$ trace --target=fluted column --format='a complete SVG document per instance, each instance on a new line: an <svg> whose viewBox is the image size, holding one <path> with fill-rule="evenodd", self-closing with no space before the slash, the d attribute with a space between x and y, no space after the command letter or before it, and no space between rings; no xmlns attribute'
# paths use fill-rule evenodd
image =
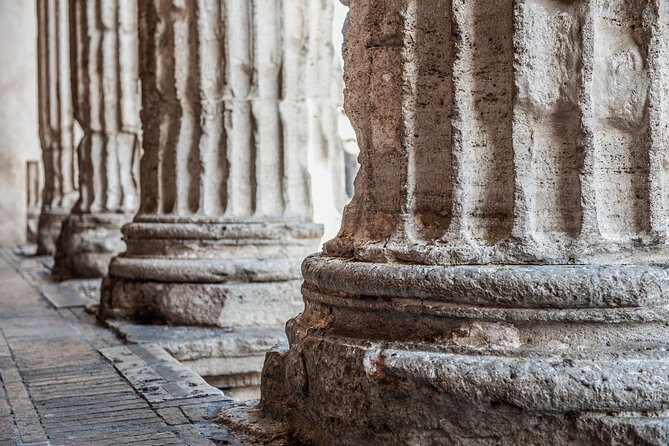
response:
<svg viewBox="0 0 669 446"><path fill-rule="evenodd" d="M339 235L303 264L305 312L288 324L289 349L268 354L263 377L264 411L288 420L298 439L311 444L665 444L669 435L669 396L667 231L668 227L669 167L666 149L669 135L669 1L456 0L351 0L345 47L346 108L359 135L361 168Z"/></svg>
<svg viewBox="0 0 669 446"><path fill-rule="evenodd" d="M39 218L41 210L41 200L40 196L41 188L39 162L35 160L26 161L26 229L27 241L30 243L36 243L37 239Z"/></svg>
<svg viewBox="0 0 669 446"><path fill-rule="evenodd" d="M101 277L105 275L112 257L125 249L120 227L132 220L138 206L139 121L140 95L138 60L137 2L133 0L71 0L72 59L75 105L75 116L85 133L78 147L80 197L64 225L57 249L54 274L63 277Z"/></svg>
<svg viewBox="0 0 669 446"><path fill-rule="evenodd" d="M306 153L311 134L307 125L308 101L328 92L308 92L307 80L316 67L308 64L304 51L311 39L327 37L327 31L308 29L309 13L320 14L307 0L155 0L140 3L140 50L142 90L143 156L141 162L141 205L135 220L123 229L128 250L111 262L109 275L103 284L102 315L173 324L245 328L279 326L299 311L300 261L318 246L322 226L313 223Z"/></svg>
<svg viewBox="0 0 669 446"><path fill-rule="evenodd" d="M60 233L62 223L68 215L78 196L76 179L77 173L75 126L73 114L69 52L70 45L68 0L37 0L36 6L38 19L38 35L37 39L38 57L39 134L43 153L44 175L44 187L42 193L42 207L38 227L38 254L53 254L55 250L55 243Z"/></svg>

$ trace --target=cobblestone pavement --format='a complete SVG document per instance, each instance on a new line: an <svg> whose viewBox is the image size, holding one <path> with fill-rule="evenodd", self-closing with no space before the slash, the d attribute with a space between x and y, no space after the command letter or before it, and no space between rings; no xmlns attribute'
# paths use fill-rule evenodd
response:
<svg viewBox="0 0 669 446"><path fill-rule="evenodd" d="M209 386L199 377L173 359L159 347L151 345L124 345L109 330L96 324L96 319L83 308L89 301L85 294L72 291L78 287L87 288L90 284L56 284L49 282L45 259L18 256L8 251L0 251L0 446L18 445L195 445L242 444L211 421L216 412L231 401L219 391Z"/></svg>

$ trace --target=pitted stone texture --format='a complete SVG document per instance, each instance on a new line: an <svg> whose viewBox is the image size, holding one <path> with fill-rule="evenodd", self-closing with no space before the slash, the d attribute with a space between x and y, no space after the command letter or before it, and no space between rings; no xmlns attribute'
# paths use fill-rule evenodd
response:
<svg viewBox="0 0 669 446"><path fill-rule="evenodd" d="M138 171L140 128L139 117L140 99L137 46L138 42L137 3L122 0L76 0L71 2L73 46L72 55L75 117L85 132L78 148L79 173L78 178L80 196L61 234L56 254L56 274L63 278L76 277L85 278L104 277L111 258L123 251L125 245L121 239L121 227L130 221L138 206Z"/></svg>
<svg viewBox="0 0 669 446"><path fill-rule="evenodd" d="M423 264L538 263L667 263L668 179L664 146L668 140L666 13L665 6L619 0L587 3L554 0L441 2L352 0L345 45L347 98L346 107L360 138L361 166L354 198L345 215L341 234L326 246L326 253L376 262L391 260Z"/></svg>
<svg viewBox="0 0 669 446"><path fill-rule="evenodd" d="M638 355L627 363L627 368L608 368L612 363L600 362L598 355L579 362L568 355L549 356L543 363L521 354L501 358L481 356L475 351L465 351L458 354L434 352L429 344L408 345L376 344L316 335L299 344L300 354L281 352L272 352L276 359L267 361L263 374L264 413L291 423L292 430L301 440L314 444L345 445L431 444L476 445L538 444L564 445L663 444L669 433L666 391L666 354L655 358ZM297 400L309 418L309 424L297 421L301 416L284 405L286 393ZM649 360L650 367L639 366Z"/></svg>
<svg viewBox="0 0 669 446"><path fill-rule="evenodd" d="M69 2L65 0L55 0L47 2L37 2L38 34L37 42L38 48L39 131L43 155L44 175L44 188L42 194L42 210L39 221L37 242L39 254L53 254L55 250L55 243L60 233L61 224L69 213L78 196L77 187L77 166L76 145L78 137L73 114L72 91L70 73L70 37Z"/></svg>
<svg viewBox="0 0 669 446"><path fill-rule="evenodd" d="M346 210L341 231L320 255L308 258L303 265L305 311L287 324L289 349L268 354L263 374L262 401L265 414L285 420L297 441L316 445L433 444L664 444L668 434L669 385L667 274L668 172L663 148L668 141L667 66L669 13L663 2L528 0L421 1L415 0L351 0L346 30L346 108L359 137L361 167L353 200Z"/></svg>

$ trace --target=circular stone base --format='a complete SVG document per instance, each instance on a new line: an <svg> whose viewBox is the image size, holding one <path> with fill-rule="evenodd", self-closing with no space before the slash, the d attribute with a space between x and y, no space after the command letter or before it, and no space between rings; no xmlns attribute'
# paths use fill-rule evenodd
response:
<svg viewBox="0 0 669 446"><path fill-rule="evenodd" d="M315 444L577 444L665 444L669 437L669 337L666 333L669 313L662 299L668 282L664 266L505 266L433 267L363 263L313 255L303 263L305 311L286 326L291 349L268 354L263 374L263 409L270 415L286 419L298 440Z"/></svg>
<svg viewBox="0 0 669 446"><path fill-rule="evenodd" d="M111 262L108 276L104 280L100 311L103 317L182 325L225 327L246 327L281 326L302 309L300 264L303 258L317 249L322 231L321 225L298 223L204 223L181 222L169 223L135 222L123 228L128 250Z"/></svg>
<svg viewBox="0 0 669 446"><path fill-rule="evenodd" d="M262 283L171 283L105 278L103 281L100 310L101 316L105 319L109 318L131 320L143 323L156 323L172 325L222 327L255 327L280 326L303 309L300 298L300 280Z"/></svg>
<svg viewBox="0 0 669 446"><path fill-rule="evenodd" d="M61 279L78 278L99 278L106 275L111 259L125 249L125 243L122 239L121 228L132 219L132 215L113 213L103 214L71 214L63 224L62 233L58 240L53 272L54 276Z"/></svg>

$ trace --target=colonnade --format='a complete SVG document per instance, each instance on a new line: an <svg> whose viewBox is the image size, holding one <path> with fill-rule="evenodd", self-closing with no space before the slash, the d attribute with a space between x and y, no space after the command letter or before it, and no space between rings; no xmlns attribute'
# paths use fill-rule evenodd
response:
<svg viewBox="0 0 669 446"><path fill-rule="evenodd" d="M257 328L276 328L303 309L287 326L288 342L266 355L262 384L263 415L285 421L297 439L315 444L520 444L602 444L669 439L669 367L667 326L669 182L669 1L585 0L351 0L345 35L346 110L359 137L361 168L338 235L316 255L322 228L314 222L307 157L310 152L333 151L337 115L327 83L333 74L330 0L115 0L81 1L47 0L40 4L40 117L46 179L39 236L41 252L53 251L55 227L67 218L58 243L56 274L104 275L100 311L101 317L171 325L230 328L240 340ZM74 163L74 117L84 132Z"/></svg>

